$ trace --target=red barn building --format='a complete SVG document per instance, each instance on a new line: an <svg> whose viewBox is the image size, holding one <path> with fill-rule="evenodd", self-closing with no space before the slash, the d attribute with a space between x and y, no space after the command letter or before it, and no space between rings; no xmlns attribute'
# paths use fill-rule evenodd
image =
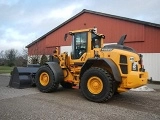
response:
<svg viewBox="0 0 160 120"><path fill-rule="evenodd" d="M60 50L62 45L63 46L70 46L71 44L71 40L65 41L64 40L64 34L68 32L68 31L87 28L93 28L94 26L98 28L98 33L103 33L106 37L104 43L113 43L118 42L118 41L122 35L127 34L127 39L126 37L125 45L133 48L139 53L142 53L144 57L144 61L145 67L149 73L150 77L152 77L153 80L160 81L159 73L160 69L160 46L159 48L160 42L160 24L156 24L148 22L133 19L112 15L83 9L80 13L79 13L74 16L58 26L39 38L25 47L29 48L28 49L28 54L29 56L36 55L41 55L43 54L48 55L52 55L52 53L55 48L55 47L59 47Z"/></svg>

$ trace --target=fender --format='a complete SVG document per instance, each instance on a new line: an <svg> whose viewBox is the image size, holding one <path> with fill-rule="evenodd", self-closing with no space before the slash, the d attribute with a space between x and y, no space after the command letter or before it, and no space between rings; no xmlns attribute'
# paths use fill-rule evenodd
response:
<svg viewBox="0 0 160 120"><path fill-rule="evenodd" d="M121 82L122 80L122 76L121 78L120 72L117 66L114 62L112 62L114 61L109 58L92 58L88 59L82 67L81 70L80 75L80 79L81 77L85 71L89 69L90 67L94 66L94 62L95 63L98 61L103 62L105 65L110 67L112 71L114 79L118 82Z"/></svg>
<svg viewBox="0 0 160 120"><path fill-rule="evenodd" d="M58 83L62 82L64 80L64 76L63 72L61 68L57 62L47 62L44 64L49 66L49 67L52 71L55 77L55 82Z"/></svg>

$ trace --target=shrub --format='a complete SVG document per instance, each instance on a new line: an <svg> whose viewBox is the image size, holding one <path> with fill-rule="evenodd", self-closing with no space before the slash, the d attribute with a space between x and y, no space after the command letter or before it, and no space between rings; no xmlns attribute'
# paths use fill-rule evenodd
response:
<svg viewBox="0 0 160 120"><path fill-rule="evenodd" d="M49 61L48 60L47 56L43 54L41 58L40 64L41 66L45 64L45 62Z"/></svg>

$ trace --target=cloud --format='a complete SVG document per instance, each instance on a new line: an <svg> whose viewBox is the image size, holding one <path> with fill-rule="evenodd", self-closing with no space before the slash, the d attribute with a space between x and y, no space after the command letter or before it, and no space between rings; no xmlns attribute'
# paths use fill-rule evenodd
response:
<svg viewBox="0 0 160 120"><path fill-rule="evenodd" d="M82 5L73 5L75 4L68 6L64 8L53 9L51 12L50 11L46 18L50 18L63 19L70 19L68 18L72 17L73 14L75 10L82 7Z"/></svg>
<svg viewBox="0 0 160 120"><path fill-rule="evenodd" d="M27 44L31 43L30 42L31 37L33 39L35 39L36 35L35 33L23 34L22 34L18 31L14 29L10 28L9 28L7 29L6 29L0 37L1 44L0 45L0 51L9 49L13 48L18 50L22 50L22 47L23 49L26 45Z"/></svg>
<svg viewBox="0 0 160 120"><path fill-rule="evenodd" d="M19 2L19 0L10 0L12 1L8 0L0 0L0 4L5 5L9 5L10 6L15 4Z"/></svg>
<svg viewBox="0 0 160 120"><path fill-rule="evenodd" d="M24 47L30 43L43 35L49 31L62 23L71 17L78 13L84 9L86 9L105 13L110 14L136 19L160 24L160 10L159 6L160 2L159 0L126 0L103 0L99 1L87 0L80 0L82 1L76 0L69 0L65 1L53 0L46 0L48 1L41 0L35 1L37 0L0 0L0 51L3 50L11 48L19 49L22 47Z"/></svg>
<svg viewBox="0 0 160 120"><path fill-rule="evenodd" d="M116 15L129 18L143 20L141 21L146 21L160 24L160 22L158 18L156 17L157 15L160 19L160 10L159 6L160 2L159 0L127 0L128 1L124 0L108 0L106 1L101 2L93 1L90 5L88 0L88 5L86 2L86 7L89 9L105 13L109 14ZM96 7L93 7L94 6Z"/></svg>
<svg viewBox="0 0 160 120"><path fill-rule="evenodd" d="M26 16L20 19L22 20L17 22L20 24L29 24L34 27L41 26L43 23L44 25L46 21L49 22L49 21L53 23L51 24L56 23L56 25L55 26L59 24L73 16L75 10L82 7L81 5L76 5L76 7L73 3L72 5L66 6L68 7L60 8L54 9L56 8L49 9L49 11L45 11L41 12L41 14L34 13L31 15L27 15L27 13L23 12L24 15L22 16Z"/></svg>

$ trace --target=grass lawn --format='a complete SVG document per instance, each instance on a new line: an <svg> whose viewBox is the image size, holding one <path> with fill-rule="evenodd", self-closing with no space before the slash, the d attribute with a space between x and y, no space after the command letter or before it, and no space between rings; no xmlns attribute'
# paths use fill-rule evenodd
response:
<svg viewBox="0 0 160 120"><path fill-rule="evenodd" d="M5 73L10 73L13 69L13 67L5 66L0 66L0 74Z"/></svg>

